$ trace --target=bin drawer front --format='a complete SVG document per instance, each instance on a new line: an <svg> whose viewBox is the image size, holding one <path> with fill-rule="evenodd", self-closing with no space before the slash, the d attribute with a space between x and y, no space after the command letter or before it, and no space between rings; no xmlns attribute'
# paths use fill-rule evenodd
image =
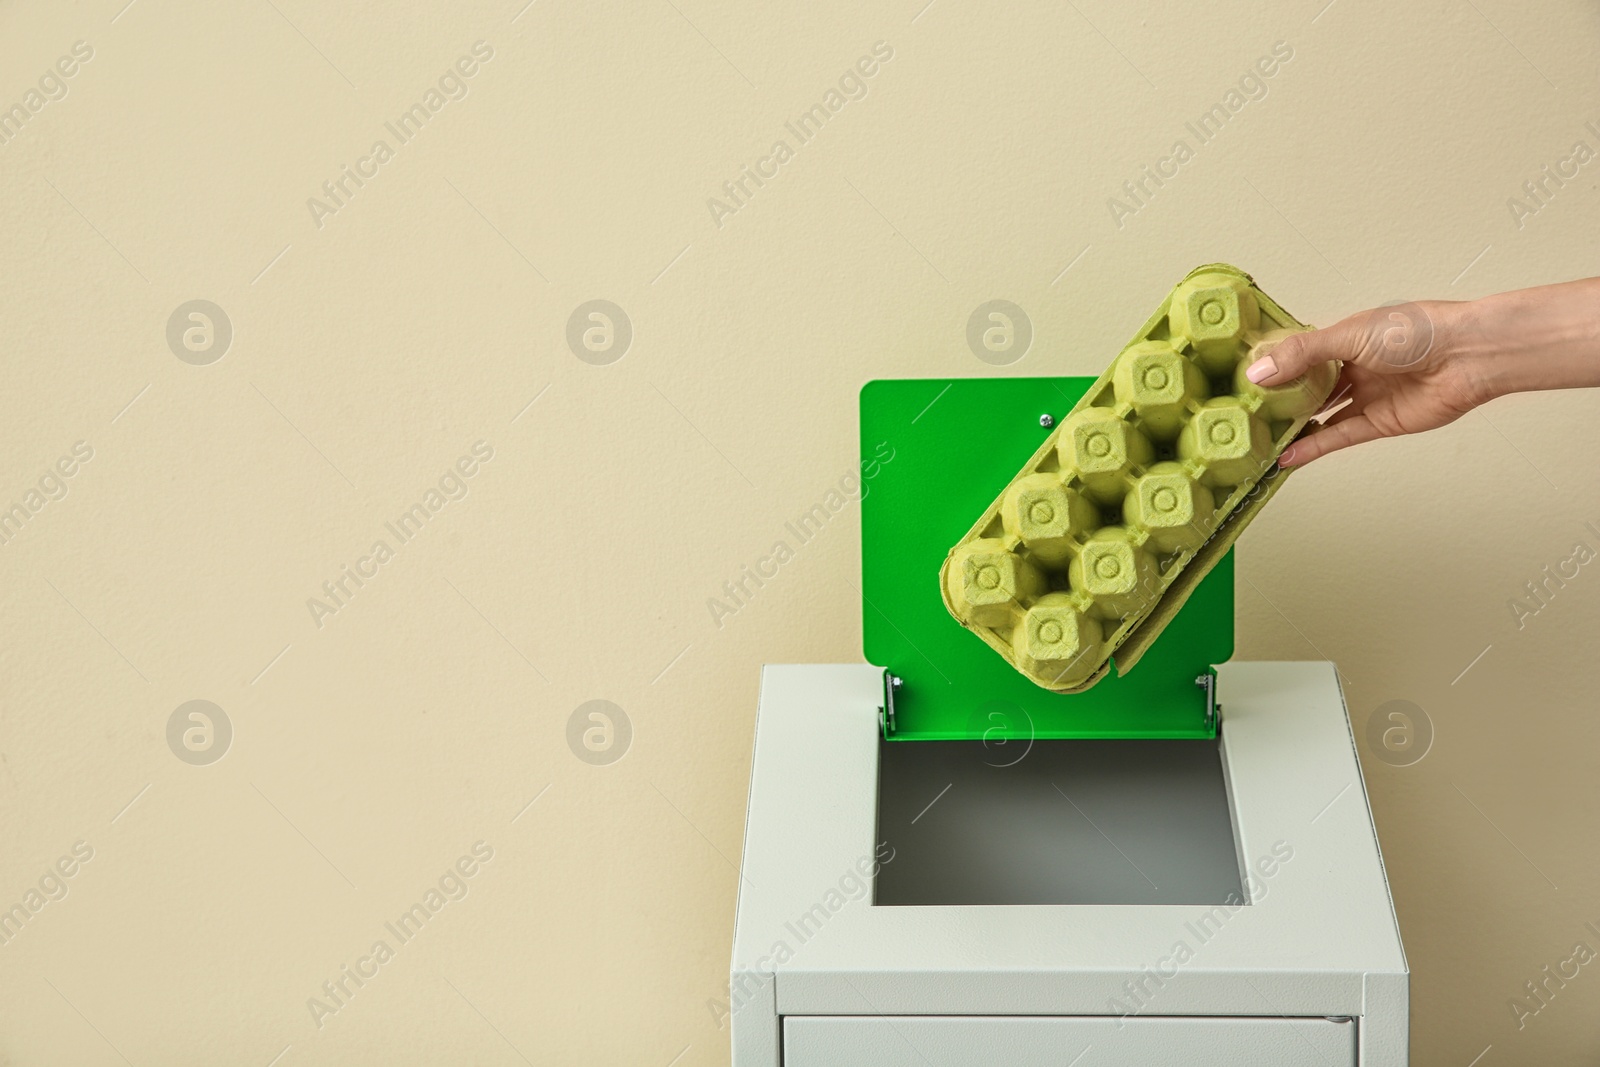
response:
<svg viewBox="0 0 1600 1067"><path fill-rule="evenodd" d="M1356 1067L1356 1023L1347 1020L1234 1017L1161 1017L1120 1019L1113 1017L943 1016L789 1016L784 1018L784 1067L1023 1067L1036 1064L1057 1067L1237 1067Z"/></svg>

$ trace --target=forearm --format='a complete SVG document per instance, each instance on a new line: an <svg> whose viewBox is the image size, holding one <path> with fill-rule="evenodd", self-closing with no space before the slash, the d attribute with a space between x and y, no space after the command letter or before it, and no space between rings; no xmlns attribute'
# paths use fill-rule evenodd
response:
<svg viewBox="0 0 1600 1067"><path fill-rule="evenodd" d="M1491 295L1475 301L1437 304L1428 310L1439 318L1437 342L1458 362L1483 400L1518 391L1600 386L1600 277Z"/></svg>

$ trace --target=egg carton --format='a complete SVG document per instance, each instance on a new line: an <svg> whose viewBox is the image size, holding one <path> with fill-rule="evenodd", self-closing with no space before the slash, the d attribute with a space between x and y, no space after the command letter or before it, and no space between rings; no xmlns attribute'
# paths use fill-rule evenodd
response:
<svg viewBox="0 0 1600 1067"><path fill-rule="evenodd" d="M1328 399L1338 374L1337 362L1322 363L1294 382L1266 389L1246 379L1245 370L1266 347L1309 327L1294 319L1233 265L1209 264L1191 271L950 552L939 571L943 601L952 615L1034 683L1062 694L1086 691L1115 667L1125 674L1288 475L1275 461Z"/></svg>

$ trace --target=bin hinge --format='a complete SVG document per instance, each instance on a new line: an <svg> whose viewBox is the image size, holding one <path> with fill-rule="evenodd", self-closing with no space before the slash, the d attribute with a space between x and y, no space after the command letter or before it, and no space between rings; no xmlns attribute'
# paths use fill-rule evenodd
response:
<svg viewBox="0 0 1600 1067"><path fill-rule="evenodd" d="M896 728L895 711L895 695L903 683L903 678L892 674L887 668L884 672L883 687L883 702L880 711L880 722L884 738L893 734Z"/></svg>
<svg viewBox="0 0 1600 1067"><path fill-rule="evenodd" d="M1204 690L1205 700L1205 728L1209 731L1214 731L1220 706L1217 701L1216 686L1217 679L1215 672L1209 671L1195 678L1195 684Z"/></svg>

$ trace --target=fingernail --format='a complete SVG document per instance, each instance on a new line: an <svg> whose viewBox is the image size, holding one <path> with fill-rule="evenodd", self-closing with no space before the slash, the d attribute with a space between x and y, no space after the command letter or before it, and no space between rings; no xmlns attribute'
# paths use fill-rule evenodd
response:
<svg viewBox="0 0 1600 1067"><path fill-rule="evenodd" d="M1246 369L1246 375L1249 381L1256 384L1277 373L1277 367L1274 358L1269 355L1258 360Z"/></svg>
<svg viewBox="0 0 1600 1067"><path fill-rule="evenodd" d="M1294 449L1291 447L1279 456L1278 461L1279 468L1286 468L1292 466L1294 461Z"/></svg>

